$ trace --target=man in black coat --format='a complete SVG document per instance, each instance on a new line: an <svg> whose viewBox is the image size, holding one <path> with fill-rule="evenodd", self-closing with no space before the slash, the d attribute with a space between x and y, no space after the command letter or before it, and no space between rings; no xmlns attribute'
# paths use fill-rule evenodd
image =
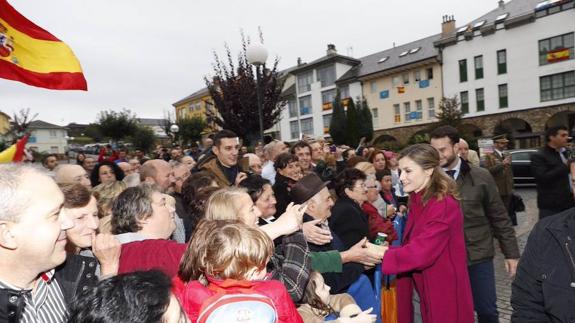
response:
<svg viewBox="0 0 575 323"><path fill-rule="evenodd" d="M527 244L519 263L516 276L512 286L511 304L513 308L512 322L523 323L566 322L575 322L575 207L566 211L544 219L538 222L529 236Z"/></svg>
<svg viewBox="0 0 575 323"><path fill-rule="evenodd" d="M537 185L537 205L539 209L539 219L550 216L575 206L573 195L570 190L571 182L569 178L570 170L568 166L568 159L565 148L569 140L567 128L563 126L552 127L547 130L545 135L546 141L546 145L537 152L531 156L531 166Z"/></svg>

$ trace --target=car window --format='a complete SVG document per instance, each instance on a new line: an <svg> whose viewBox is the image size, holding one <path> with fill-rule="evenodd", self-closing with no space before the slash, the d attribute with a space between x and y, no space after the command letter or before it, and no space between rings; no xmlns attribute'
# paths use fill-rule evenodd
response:
<svg viewBox="0 0 575 323"><path fill-rule="evenodd" d="M519 152L516 152L512 154L512 159L515 161L529 161L530 159L530 157L533 152L529 151L523 151Z"/></svg>

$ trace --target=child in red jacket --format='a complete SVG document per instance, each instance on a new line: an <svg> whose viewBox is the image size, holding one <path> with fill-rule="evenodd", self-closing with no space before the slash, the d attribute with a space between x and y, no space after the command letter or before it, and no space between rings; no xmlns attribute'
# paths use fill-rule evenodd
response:
<svg viewBox="0 0 575 323"><path fill-rule="evenodd" d="M285 287L281 282L267 279L266 265L273 252L273 242L263 231L248 226L238 221L224 220L203 220L198 225L182 259L178 275L174 280L174 292L192 322L238 322L242 321L261 322L303 322Z"/></svg>

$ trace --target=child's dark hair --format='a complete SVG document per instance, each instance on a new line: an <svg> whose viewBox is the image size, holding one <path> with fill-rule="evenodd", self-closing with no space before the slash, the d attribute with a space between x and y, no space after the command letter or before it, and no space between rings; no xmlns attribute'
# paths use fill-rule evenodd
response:
<svg viewBox="0 0 575 323"><path fill-rule="evenodd" d="M316 315L323 317L327 316L336 312L330 305L324 303L316 293L317 283L318 277L321 277L321 273L313 270L310 274L309 280L305 290L304 295L302 299L302 304L309 304Z"/></svg>

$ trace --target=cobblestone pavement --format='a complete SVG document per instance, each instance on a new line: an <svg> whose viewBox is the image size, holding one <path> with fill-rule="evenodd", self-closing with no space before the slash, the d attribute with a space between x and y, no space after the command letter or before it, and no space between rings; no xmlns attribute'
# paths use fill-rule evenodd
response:
<svg viewBox="0 0 575 323"><path fill-rule="evenodd" d="M516 193L522 197L526 207L526 212L517 213L518 219L518 225L515 228L521 253L527 241L528 236L538 219L538 211L536 203L536 191L535 187L528 187L524 188L516 188ZM503 256L497 245L496 250L496 254L494 262L495 267L497 299L497 305L500 316L500 323L510 323L512 308L510 304L511 290L511 280L505 270ZM415 320L416 323L422 323L419 311L419 304L414 301L416 315Z"/></svg>

